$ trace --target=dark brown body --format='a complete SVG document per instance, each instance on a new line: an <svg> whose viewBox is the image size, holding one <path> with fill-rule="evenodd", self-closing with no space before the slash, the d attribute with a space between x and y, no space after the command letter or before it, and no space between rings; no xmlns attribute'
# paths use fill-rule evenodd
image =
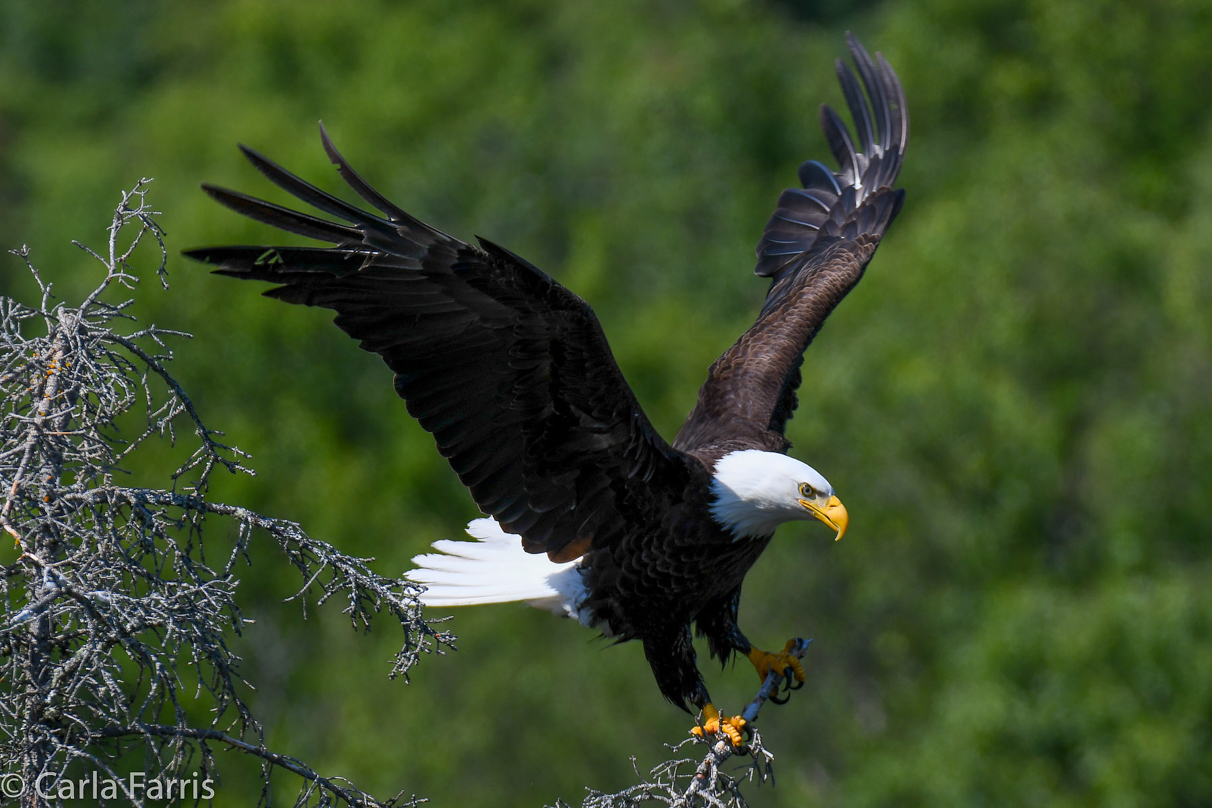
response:
<svg viewBox="0 0 1212 808"><path fill-rule="evenodd" d="M590 551L583 559L585 581L590 593L586 604L605 633L620 640L641 639L645 652L661 691L671 702L685 707L684 699L700 706L709 699L697 667L691 632L693 623L701 636L707 637L712 654L724 663L734 651L748 652L750 645L735 623L743 579L770 542L770 536L738 538L704 515L711 513L710 473L696 462L692 482L664 504L662 522L652 531L624 535L620 541Z"/></svg>

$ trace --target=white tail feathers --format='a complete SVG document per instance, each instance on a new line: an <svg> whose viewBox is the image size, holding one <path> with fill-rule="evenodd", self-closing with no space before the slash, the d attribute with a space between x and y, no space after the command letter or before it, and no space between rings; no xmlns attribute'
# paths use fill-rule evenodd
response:
<svg viewBox="0 0 1212 808"><path fill-rule="evenodd" d="M426 587L421 599L426 606L441 607L522 601L557 614L570 616L589 626L591 620L588 611L580 608L586 592L576 561L558 564L549 560L545 554L529 554L523 550L520 537L505 533L493 518L481 518L468 523L466 532L478 541L437 541L432 547L439 552L419 555L412 559L417 568L407 573L407 578Z"/></svg>

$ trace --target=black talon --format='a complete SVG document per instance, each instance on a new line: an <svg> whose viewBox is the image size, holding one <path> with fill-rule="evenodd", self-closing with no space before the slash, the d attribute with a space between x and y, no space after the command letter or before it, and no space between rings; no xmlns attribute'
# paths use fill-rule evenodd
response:
<svg viewBox="0 0 1212 808"><path fill-rule="evenodd" d="M792 691L799 690L804 686L804 682L794 678L794 674L789 672L787 675L787 690Z"/></svg>
<svg viewBox="0 0 1212 808"><path fill-rule="evenodd" d="M786 704L789 700L790 696L788 695L783 698L779 698L776 691L769 696L769 700L774 703L779 705Z"/></svg>

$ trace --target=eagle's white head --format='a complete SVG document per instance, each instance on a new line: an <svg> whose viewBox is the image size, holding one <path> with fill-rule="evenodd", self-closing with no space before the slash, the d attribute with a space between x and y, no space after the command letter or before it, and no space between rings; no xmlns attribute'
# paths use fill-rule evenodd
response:
<svg viewBox="0 0 1212 808"><path fill-rule="evenodd" d="M781 524L788 521L818 519L837 531L837 540L844 534L848 523L848 514L827 480L814 469L804 463L782 454L757 450L747 450L729 453L716 463L711 487L715 497L710 509L715 522L730 530L737 538L768 536Z"/></svg>

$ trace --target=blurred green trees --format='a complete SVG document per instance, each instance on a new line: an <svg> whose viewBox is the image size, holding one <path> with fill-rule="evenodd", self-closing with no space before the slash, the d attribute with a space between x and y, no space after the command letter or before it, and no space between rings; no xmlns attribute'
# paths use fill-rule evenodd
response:
<svg viewBox="0 0 1212 808"><path fill-rule="evenodd" d="M66 239L105 225L119 189L149 175L172 247L281 239L207 201L196 186L206 180L279 199L233 148L243 141L331 191L341 185L318 145L318 118L361 173L409 211L458 236L485 235L541 265L596 306L622 368L659 429L673 436L712 360L752 321L765 289L749 272L761 226L801 160L828 155L815 120L819 101L841 104L831 68L848 27L891 60L906 87L912 123L904 211L864 279L808 352L793 452L828 475L854 516L847 540L834 546L823 529L786 527L751 576L741 618L750 636L770 646L798 633L815 637L806 689L761 718L780 784L751 795L756 805L1209 805L1212 793L1212 317L1212 5L1194 0L1142 3L1093 0L840 3L451 3L325 2L97 3L0 3L0 245L33 245L40 266L87 266ZM456 612L459 653L423 662L411 686L386 680L394 636L353 635L333 609L302 621L296 607L277 604L293 582L286 570L241 587L254 625L241 648L272 743L386 794L406 786L442 805L538 805L628 783L630 753L651 764L689 723L660 700L638 647L609 648L569 622L511 605ZM176 363L205 416L253 455L260 477L215 486L221 498L301 521L310 533L398 572L434 539L457 536L476 509L390 389L390 373L329 325L326 313L285 307L179 260L170 293L144 289L142 318L195 333ZM721 703L743 698L756 682L743 667L707 678ZM257 775L232 760L219 803L246 804ZM0 285L21 280L11 258Z"/></svg>

